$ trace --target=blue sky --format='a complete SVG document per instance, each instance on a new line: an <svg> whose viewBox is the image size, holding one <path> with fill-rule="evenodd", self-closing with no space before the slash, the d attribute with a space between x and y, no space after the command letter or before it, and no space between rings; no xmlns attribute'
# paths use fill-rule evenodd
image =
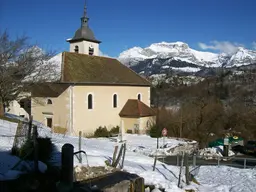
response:
<svg viewBox="0 0 256 192"><path fill-rule="evenodd" d="M88 14L90 18L89 24L90 28L94 31L96 38L102 41L100 48L103 53L116 57L121 52L129 48L136 46L146 47L153 43L165 41L169 42L182 41L188 43L191 48L217 52L232 48L232 46L238 46L242 45L248 48L256 47L256 14L255 10L256 4L256 0L151 0L87 0L88 8ZM13 38L14 36L25 34L31 38L31 42L38 43L41 47L59 52L68 50L69 46L65 39L72 37L74 33L80 26L80 21L83 11L84 0L44 0L40 1L34 0L1 0L0 5L0 30L7 29Z"/></svg>

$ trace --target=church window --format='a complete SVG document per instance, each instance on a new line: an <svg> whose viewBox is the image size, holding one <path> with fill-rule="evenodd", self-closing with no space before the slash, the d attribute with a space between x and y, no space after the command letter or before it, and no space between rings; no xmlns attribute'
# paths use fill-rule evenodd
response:
<svg viewBox="0 0 256 192"><path fill-rule="evenodd" d="M89 47L89 55L93 55L94 53L94 48L93 47Z"/></svg>
<svg viewBox="0 0 256 192"><path fill-rule="evenodd" d="M89 94L87 99L88 101L88 109L93 109L93 98L92 94Z"/></svg>
<svg viewBox="0 0 256 192"><path fill-rule="evenodd" d="M50 99L48 99L47 102L47 104L52 104L52 100Z"/></svg>
<svg viewBox="0 0 256 192"><path fill-rule="evenodd" d="M117 108L117 94L114 94L113 97L113 108Z"/></svg>
<svg viewBox="0 0 256 192"><path fill-rule="evenodd" d="M79 53L79 48L76 44L74 51L76 52L74 53Z"/></svg>
<svg viewBox="0 0 256 192"><path fill-rule="evenodd" d="M140 92L137 96L137 99L141 101L141 95Z"/></svg>

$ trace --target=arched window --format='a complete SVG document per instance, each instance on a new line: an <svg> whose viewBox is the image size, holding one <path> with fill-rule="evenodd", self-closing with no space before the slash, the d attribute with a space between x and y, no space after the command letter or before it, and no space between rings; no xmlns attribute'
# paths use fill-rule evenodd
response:
<svg viewBox="0 0 256 192"><path fill-rule="evenodd" d="M48 99L47 102L47 104L52 104L52 100L50 99Z"/></svg>
<svg viewBox="0 0 256 192"><path fill-rule="evenodd" d="M117 94L114 94L113 97L113 108L117 108Z"/></svg>
<svg viewBox="0 0 256 192"><path fill-rule="evenodd" d="M89 94L87 99L88 101L88 109L93 109L93 98L92 94Z"/></svg>
<svg viewBox="0 0 256 192"><path fill-rule="evenodd" d="M94 48L93 47L89 47L89 55L93 55L94 53Z"/></svg>
<svg viewBox="0 0 256 192"><path fill-rule="evenodd" d="M76 44L74 51L76 52L74 53L79 53L79 48Z"/></svg>
<svg viewBox="0 0 256 192"><path fill-rule="evenodd" d="M141 94L138 94L137 97L137 99L141 101Z"/></svg>

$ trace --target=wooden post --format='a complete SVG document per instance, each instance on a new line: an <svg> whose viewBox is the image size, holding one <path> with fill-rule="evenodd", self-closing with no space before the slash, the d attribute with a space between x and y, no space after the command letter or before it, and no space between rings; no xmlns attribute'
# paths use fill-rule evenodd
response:
<svg viewBox="0 0 256 192"><path fill-rule="evenodd" d="M116 157L118 149L118 145L116 145L114 149L113 158L112 157L112 162L111 166L113 167L116 160Z"/></svg>
<svg viewBox="0 0 256 192"><path fill-rule="evenodd" d="M126 142L124 142L123 147L124 145L123 154L122 160L121 169L123 169L125 156L126 150Z"/></svg>
<svg viewBox="0 0 256 192"><path fill-rule="evenodd" d="M113 167L115 167L116 168L121 158L122 153L124 146L122 145L120 149L119 153L116 160L113 165Z"/></svg>
<svg viewBox="0 0 256 192"><path fill-rule="evenodd" d="M82 133L83 132L79 131L79 151L83 150L81 148L81 143ZM83 154L79 153L79 162L81 165L82 161L82 155Z"/></svg>
<svg viewBox="0 0 256 192"><path fill-rule="evenodd" d="M65 191L69 189L70 191L73 187L73 162L74 146L71 144L67 143L63 145L62 150L61 168L61 179L60 183L62 184L62 188L65 188Z"/></svg>
<svg viewBox="0 0 256 192"><path fill-rule="evenodd" d="M185 167L185 172L186 184L189 185L190 184L189 180L190 182L189 175L189 170L188 159L188 155L186 152L184 161Z"/></svg>
<svg viewBox="0 0 256 192"><path fill-rule="evenodd" d="M154 172L155 170L156 164L158 152L159 146L159 137L157 137L157 149L156 154L154 159L153 170Z"/></svg>
<svg viewBox="0 0 256 192"><path fill-rule="evenodd" d="M31 115L29 117L28 128L28 132L27 135L28 133L27 137L29 141L31 138L32 124L33 120L33 116Z"/></svg>
<svg viewBox="0 0 256 192"><path fill-rule="evenodd" d="M155 155L153 167L153 171L155 171L157 158L157 155Z"/></svg>
<svg viewBox="0 0 256 192"><path fill-rule="evenodd" d="M181 184L181 178L183 166L184 158L184 154L182 151L182 156L180 169L178 183L178 187L181 188L180 182Z"/></svg>
<svg viewBox="0 0 256 192"><path fill-rule="evenodd" d="M37 139L38 137L37 126L34 126L33 129L33 136L34 152L34 171L37 172L39 171L38 166L38 144Z"/></svg>
<svg viewBox="0 0 256 192"><path fill-rule="evenodd" d="M71 144L67 143L62 146L61 163L61 177L60 181L57 185L57 190L60 192L68 192L72 191L73 187L73 162L74 150L74 146Z"/></svg>
<svg viewBox="0 0 256 192"><path fill-rule="evenodd" d="M197 155L193 154L193 167L197 166L196 165L196 156Z"/></svg>

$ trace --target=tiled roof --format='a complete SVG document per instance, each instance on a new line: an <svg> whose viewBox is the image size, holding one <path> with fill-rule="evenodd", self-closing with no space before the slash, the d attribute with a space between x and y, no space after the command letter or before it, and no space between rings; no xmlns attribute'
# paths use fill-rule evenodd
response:
<svg viewBox="0 0 256 192"><path fill-rule="evenodd" d="M39 83L41 84L36 84L31 87L31 91L32 97L57 97L66 90L69 86L68 84L54 83Z"/></svg>
<svg viewBox="0 0 256 192"><path fill-rule="evenodd" d="M70 83L80 83L96 85L121 85L146 86L150 86L151 84L150 82L133 71L129 68L125 66L116 59L112 58L98 56L94 56L83 54L67 52L63 52L62 75L61 82Z"/></svg>
<svg viewBox="0 0 256 192"><path fill-rule="evenodd" d="M144 103L139 100L135 99L129 99L126 103L122 109L119 114L120 117L125 117L134 118L145 117L154 116L156 115L155 111Z"/></svg>

